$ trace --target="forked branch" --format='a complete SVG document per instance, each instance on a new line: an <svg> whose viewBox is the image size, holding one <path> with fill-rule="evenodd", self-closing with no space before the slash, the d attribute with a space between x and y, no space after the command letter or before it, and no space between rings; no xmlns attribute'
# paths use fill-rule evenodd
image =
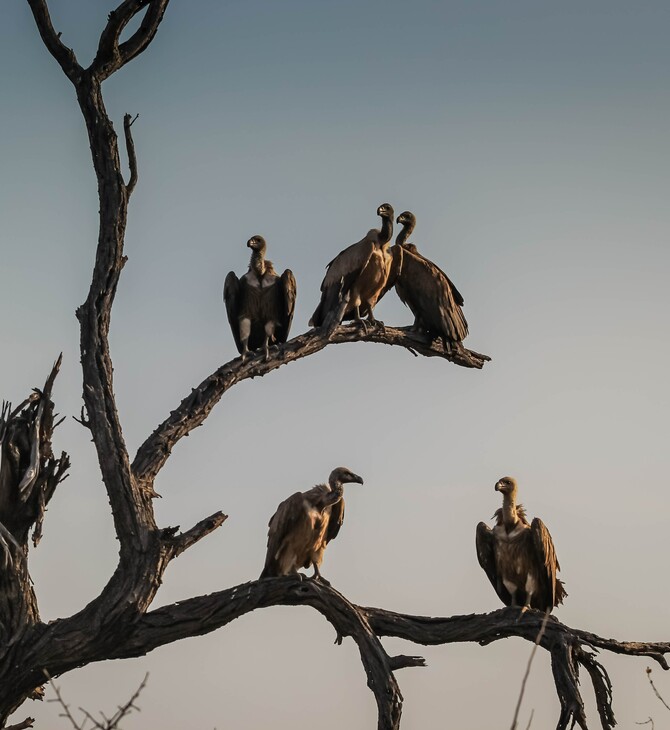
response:
<svg viewBox="0 0 670 730"><path fill-rule="evenodd" d="M155 36L168 4L169 0L125 0L118 7L109 14L108 22L101 34L96 56L91 65L90 70L97 75L101 82L138 55L148 46ZM127 41L120 43L121 33L135 16L146 8L147 10L138 29Z"/></svg>
<svg viewBox="0 0 670 730"><path fill-rule="evenodd" d="M31 9L42 40L47 49L59 64L68 78L74 83L79 79L83 70L77 61L74 51L64 45L60 39L61 34L54 29L48 8L46 0L27 0Z"/></svg>

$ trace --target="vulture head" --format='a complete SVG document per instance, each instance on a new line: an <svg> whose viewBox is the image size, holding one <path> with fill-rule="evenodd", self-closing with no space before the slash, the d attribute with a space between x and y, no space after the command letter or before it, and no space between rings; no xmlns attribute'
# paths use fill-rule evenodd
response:
<svg viewBox="0 0 670 730"><path fill-rule="evenodd" d="M247 247L248 247L255 251L259 251L264 252L267 246L264 238L260 235L256 235L251 238L247 241Z"/></svg>
<svg viewBox="0 0 670 730"><path fill-rule="evenodd" d="M414 214L409 211L405 211L399 215L396 220L396 223L409 226L414 227L416 223L416 218Z"/></svg>
<svg viewBox="0 0 670 730"><path fill-rule="evenodd" d="M378 207L377 211L377 215L383 218L387 218L392 221L393 220L394 212L393 207L388 203L383 203Z"/></svg>
<svg viewBox="0 0 670 730"><path fill-rule="evenodd" d="M336 467L331 473L329 477L329 483L331 486L336 484L355 483L364 484L363 479L345 467Z"/></svg>
<svg viewBox="0 0 670 730"><path fill-rule="evenodd" d="M499 479L495 486L495 490L500 492L504 495L515 495L517 491L517 481L512 477L506 476Z"/></svg>

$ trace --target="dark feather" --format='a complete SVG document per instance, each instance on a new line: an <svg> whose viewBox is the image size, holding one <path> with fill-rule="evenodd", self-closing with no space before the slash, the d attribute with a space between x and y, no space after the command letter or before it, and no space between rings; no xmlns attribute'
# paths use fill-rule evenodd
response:
<svg viewBox="0 0 670 730"><path fill-rule="evenodd" d="M491 584L498 595L505 605L511 605L511 597L497 573L495 557L495 540L491 529L484 522L480 522L477 526L476 535L476 543L477 555L479 563L485 572Z"/></svg>
<svg viewBox="0 0 670 730"><path fill-rule="evenodd" d="M303 501L304 497L302 492L297 492L281 502L268 524L268 532L267 551L265 565L259 578L271 577L279 575L276 556L285 539L304 516Z"/></svg>
<svg viewBox="0 0 670 730"><path fill-rule="evenodd" d="M562 603L567 594L562 581L557 578L557 573L560 569L551 535L542 520L536 517L531 524L531 532L534 551L538 566L538 573L541 577L542 586L537 607L541 610L546 610Z"/></svg>
<svg viewBox="0 0 670 730"><path fill-rule="evenodd" d="M417 252L413 252L406 247L403 252L402 267L395 285L400 299L410 308L421 327L436 337L441 337L450 342L461 342L468 335L468 326L461 308L463 299L444 272L431 261Z"/></svg>
<svg viewBox="0 0 670 730"><path fill-rule="evenodd" d="M280 311L279 326L276 331L275 335L278 342L283 343L287 341L291 326L294 313L297 291L297 287L295 278L291 270L287 269L282 274L279 288L281 292L281 306Z"/></svg>
<svg viewBox="0 0 670 730"><path fill-rule="evenodd" d="M240 287L240 281L234 272L230 271L226 277L224 285L223 296L228 319L238 352L242 352L242 345L239 335L239 309Z"/></svg>

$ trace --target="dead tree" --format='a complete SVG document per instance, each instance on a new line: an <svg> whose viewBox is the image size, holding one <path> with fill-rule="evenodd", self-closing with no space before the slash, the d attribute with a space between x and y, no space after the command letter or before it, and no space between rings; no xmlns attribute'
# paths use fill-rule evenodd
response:
<svg viewBox="0 0 670 730"><path fill-rule="evenodd" d="M5 406L0 423L2 463L0 477L0 727L7 727L8 717L28 699L37 695L45 680L93 662L141 655L178 639L208 633L257 608L279 605L311 605L334 626L338 639L354 638L378 707L378 729L394 730L400 726L402 697L394 671L423 664L421 657L387 655L380 637L397 636L425 645L467 641L484 644L513 635L535 642L544 616L530 611L521 623L515 610L504 609L489 614L435 618L401 615L386 610L357 606L331 587L290 577L256 581L204 596L149 610L170 561L223 524L227 516L218 511L184 532L156 524L152 503L155 480L178 441L203 422L225 392L243 379L267 374L278 367L321 350L329 344L364 341L403 346L415 355L438 356L465 367L481 368L488 358L472 351L452 352L426 337L403 329L377 327L367 332L333 321L288 341L265 363L260 354L242 363L239 358L225 364L197 385L142 444L131 464L115 402L108 336L113 301L125 259L123 251L128 203L138 178L130 115L123 119L130 171L127 183L121 171L117 135L106 111L101 90L102 82L145 50L157 32L169 0L124 0L112 11L101 34L96 55L89 68L83 68L52 25L45 0L28 0L43 42L74 87L86 125L98 185L100 218L96 257L88 298L78 310L84 402L81 421L92 433L120 547L117 566L100 595L74 615L43 624L27 568L29 532L38 541L45 507L69 467L66 453L55 459L50 446L55 425L50 391L60 363L56 363L45 385L15 409ZM606 671L596 658L598 649L653 658L666 669L670 643L621 643L567 627L551 618L539 643L551 653L554 678L562 709L557 728L587 727L579 685L579 667L587 670L593 684L602 727L613 727L612 688ZM139 26L125 41L119 38L131 20L143 12ZM14 727L31 727L30 717Z"/></svg>

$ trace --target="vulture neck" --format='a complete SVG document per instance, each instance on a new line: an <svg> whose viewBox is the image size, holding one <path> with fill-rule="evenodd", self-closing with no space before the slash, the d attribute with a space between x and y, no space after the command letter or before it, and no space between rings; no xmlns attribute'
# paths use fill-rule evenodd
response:
<svg viewBox="0 0 670 730"><path fill-rule="evenodd" d="M255 273L260 280L262 280L266 272L265 251L263 250L253 250L250 261L249 269Z"/></svg>
<svg viewBox="0 0 670 730"><path fill-rule="evenodd" d="M336 480L337 481L329 481L329 487L331 492L333 496L333 503L339 500L343 495L344 488L342 483Z"/></svg>
<svg viewBox="0 0 670 730"><path fill-rule="evenodd" d="M382 217L382 224L380 234L378 240L379 243L382 247L390 242L392 236L393 230L393 223L392 218L388 217Z"/></svg>
<svg viewBox="0 0 670 730"><path fill-rule="evenodd" d="M396 239L396 244L401 245L407 242L407 240L413 231L415 226L415 223L404 223L403 226Z"/></svg>
<svg viewBox="0 0 670 730"><path fill-rule="evenodd" d="M507 532L512 531L516 526L519 520L516 503L516 493L515 491L511 493L503 495L503 505L502 510L503 524Z"/></svg>

